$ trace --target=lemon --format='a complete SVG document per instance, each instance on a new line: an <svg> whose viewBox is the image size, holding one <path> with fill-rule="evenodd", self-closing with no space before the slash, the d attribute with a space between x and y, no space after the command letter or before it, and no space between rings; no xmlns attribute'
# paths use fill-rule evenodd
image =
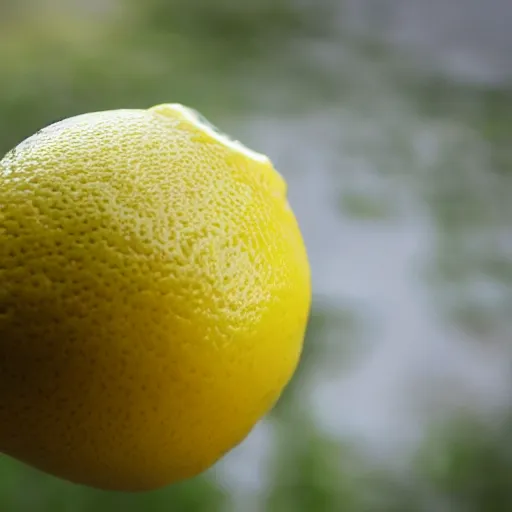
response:
<svg viewBox="0 0 512 512"><path fill-rule="evenodd" d="M300 358L311 298L309 263L298 225L286 198L286 184L266 157L221 134L192 110L178 104L164 104L146 110L128 109L84 114L55 123L22 142L0 161L0 451L46 472L77 483L104 489L135 491L154 489L201 473L243 440L262 416L269 411L292 376Z"/></svg>

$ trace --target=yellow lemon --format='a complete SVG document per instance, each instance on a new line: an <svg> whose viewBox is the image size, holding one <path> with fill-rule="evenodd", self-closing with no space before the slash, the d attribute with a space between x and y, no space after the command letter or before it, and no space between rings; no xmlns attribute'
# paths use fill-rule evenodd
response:
<svg viewBox="0 0 512 512"><path fill-rule="evenodd" d="M200 473L245 438L257 421L273 406L298 364L311 300L310 273L304 244L295 218L287 202L285 183L266 157L219 133L191 109L172 103L144 110L130 109L83 114L51 125L21 143L0 161L0 451L61 478L104 489L150 490Z"/></svg>

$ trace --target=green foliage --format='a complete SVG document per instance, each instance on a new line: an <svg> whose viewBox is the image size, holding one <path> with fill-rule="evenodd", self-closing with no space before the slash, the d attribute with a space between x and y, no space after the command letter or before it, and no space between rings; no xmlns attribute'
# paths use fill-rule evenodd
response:
<svg viewBox="0 0 512 512"><path fill-rule="evenodd" d="M291 36L311 32L320 26L322 10L317 8L299 9L292 0L266 0L243 2L235 0L219 0L213 3L207 0L200 0L193 2L185 0L151 0L139 8L138 18L142 29L166 33L171 32L197 40L205 40L209 43L227 45L229 53L236 52L241 55L271 47L271 45L285 42Z"/></svg>
<svg viewBox="0 0 512 512"><path fill-rule="evenodd" d="M343 193L340 199L340 207L342 212L351 218L367 221L377 221L388 220L393 217L393 205L385 198L380 197L376 198L371 196L357 193Z"/></svg>
<svg viewBox="0 0 512 512"><path fill-rule="evenodd" d="M306 421L301 422L295 421L292 437L285 428L278 438L280 448L274 455L277 464L273 467L274 483L265 501L263 510L270 512L307 512L314 511L323 512L338 511L363 512L360 506L361 496L355 470L355 458L349 451L341 449L339 442L330 439L323 433L318 431Z"/></svg>
<svg viewBox="0 0 512 512"><path fill-rule="evenodd" d="M438 496L439 500L450 505L455 512L504 512L512 510L512 490L510 486L512 475L512 421L506 420L493 425L485 424L467 418L459 419L450 425L449 430L445 429L439 433L435 431L431 433L430 440L419 455L418 460L419 473L429 485L431 494Z"/></svg>
<svg viewBox="0 0 512 512"><path fill-rule="evenodd" d="M84 112L130 106L142 108L171 100L193 105L208 116L247 104L249 99L242 89L240 75L249 61L252 65L269 55L274 56L293 34L313 29L318 22L316 9L308 13L294 8L290 0L241 2L226 0L220 2L173 0L153 0L146 2L126 2L122 4L120 19L113 15L107 22L72 11L66 17L51 7L41 12L22 11L0 34L0 63L2 67L2 79L0 83L0 152L4 152L23 138L45 125L59 119ZM0 19L3 12L12 12L14 6L0 6Z"/></svg>
<svg viewBox="0 0 512 512"><path fill-rule="evenodd" d="M212 512L225 510L229 500L221 487L216 485L211 475L206 475L157 491L146 493L125 493L97 491L81 486L75 485L39 472L9 458L4 457L0 464L0 509L12 512L34 511L41 512L83 512L121 510L128 512L144 510L150 512Z"/></svg>

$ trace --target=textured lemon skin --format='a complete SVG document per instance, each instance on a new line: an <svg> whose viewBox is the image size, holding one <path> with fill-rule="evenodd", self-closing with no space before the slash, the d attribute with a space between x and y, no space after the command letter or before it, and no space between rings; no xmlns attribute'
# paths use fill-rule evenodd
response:
<svg viewBox="0 0 512 512"><path fill-rule="evenodd" d="M64 479L104 489L150 490L200 473L240 442L275 402L295 370L301 351L311 295L307 256L296 220L286 201L285 184L269 161L221 141L173 105L163 105L147 110L122 110L85 114L49 126L15 147L0 163L0 451Z"/></svg>

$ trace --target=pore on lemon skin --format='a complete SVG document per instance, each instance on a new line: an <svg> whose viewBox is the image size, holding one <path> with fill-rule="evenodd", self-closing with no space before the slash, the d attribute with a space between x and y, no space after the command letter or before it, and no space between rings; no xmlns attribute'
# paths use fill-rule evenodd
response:
<svg viewBox="0 0 512 512"><path fill-rule="evenodd" d="M0 161L0 451L40 469L71 481L100 488L132 491L154 489L202 472L243 439L277 399L294 372L300 356L311 299L309 264L299 228L286 199L286 185L268 158L219 133L193 111L175 103L144 110L128 109L85 114L50 125L17 146Z"/></svg>

